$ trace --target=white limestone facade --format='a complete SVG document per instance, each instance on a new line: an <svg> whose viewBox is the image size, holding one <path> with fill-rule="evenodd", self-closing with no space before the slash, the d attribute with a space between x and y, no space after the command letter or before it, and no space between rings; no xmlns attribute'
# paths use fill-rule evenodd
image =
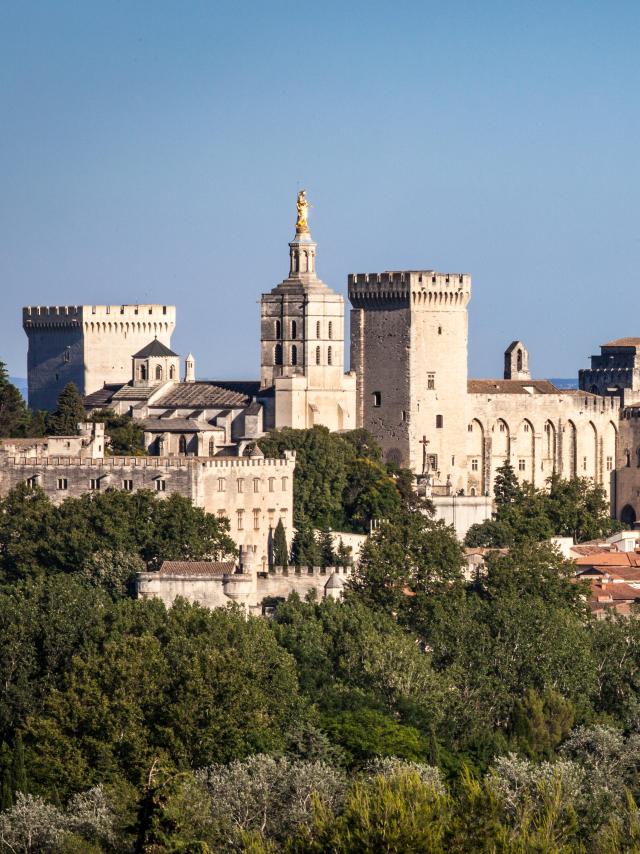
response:
<svg viewBox="0 0 640 854"><path fill-rule="evenodd" d="M261 297L261 388L266 389L273 387L275 391L274 422L266 427L290 427L304 429L320 424L334 431L354 429L356 425L355 398L356 376L344 371L344 299L319 279L316 273L316 245L308 231L298 231L290 245L290 266L288 278Z"/></svg>
<svg viewBox="0 0 640 854"><path fill-rule="evenodd" d="M468 305L471 294L471 278L466 274L422 270L349 275L348 283L351 312L351 365L356 369L358 425L368 429L381 444L386 461L410 468L422 481L422 487L431 498L456 495L470 499L492 496L496 471L508 458L520 479L542 488L554 471L563 477L587 477L603 487L616 510L616 459L618 444L619 398L558 389L549 381L530 380L527 350L521 341L513 341L505 353L505 379L468 380ZM486 514L486 507L473 509L468 500L463 514L470 519L476 511ZM449 517L455 509L446 504Z"/></svg>

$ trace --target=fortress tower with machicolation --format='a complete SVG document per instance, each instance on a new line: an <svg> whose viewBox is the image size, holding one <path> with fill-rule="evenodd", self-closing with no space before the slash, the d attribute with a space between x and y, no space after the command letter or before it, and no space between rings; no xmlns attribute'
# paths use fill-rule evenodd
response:
<svg viewBox="0 0 640 854"><path fill-rule="evenodd" d="M32 409L54 410L60 392L70 382L74 382L82 395L87 395L109 384L124 384L131 378L132 356L156 338L165 346L170 346L176 318L176 306L153 304L132 305L28 306L23 309L23 327L28 339L28 374L29 404Z"/></svg>
<svg viewBox="0 0 640 854"><path fill-rule="evenodd" d="M471 293L471 278L468 274L438 273L432 270L350 275L348 281L349 298L353 307L351 313L351 365L357 376L357 403L358 423L373 433L382 445L386 460L422 473L433 472L437 479L459 488L466 485L466 457L461 451L466 445L467 349L468 326L467 307Z"/></svg>

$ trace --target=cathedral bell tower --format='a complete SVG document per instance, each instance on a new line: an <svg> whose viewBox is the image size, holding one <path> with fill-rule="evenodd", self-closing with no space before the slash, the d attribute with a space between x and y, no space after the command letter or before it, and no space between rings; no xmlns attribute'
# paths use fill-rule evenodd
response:
<svg viewBox="0 0 640 854"><path fill-rule="evenodd" d="M305 190L298 192L295 234L289 245L289 273L286 279L261 298L261 388L275 387L276 396L275 417L276 425L305 428L321 422L333 429L347 429L355 413L355 389L352 394L353 407L340 397L344 390L344 299L319 279L316 272L316 245L311 236L308 223L309 205ZM355 381L346 377L347 386ZM324 395L323 400L318 399L321 391Z"/></svg>

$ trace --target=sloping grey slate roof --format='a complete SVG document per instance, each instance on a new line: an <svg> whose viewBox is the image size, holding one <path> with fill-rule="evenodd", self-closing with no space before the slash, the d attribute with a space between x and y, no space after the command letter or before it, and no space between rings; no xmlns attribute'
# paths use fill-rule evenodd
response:
<svg viewBox="0 0 640 854"><path fill-rule="evenodd" d="M111 400L115 393L124 386L121 384L109 384L101 388L84 397L84 406L98 406L107 404Z"/></svg>
<svg viewBox="0 0 640 854"><path fill-rule="evenodd" d="M164 357L177 357L178 355L163 344L159 340L155 339L138 352L134 354L133 358Z"/></svg>
<svg viewBox="0 0 640 854"><path fill-rule="evenodd" d="M178 418L149 418L143 420L141 423L144 430L150 432L165 432L169 433L176 432L186 432L223 431L223 428L212 425L205 421L198 421L194 419Z"/></svg>
<svg viewBox="0 0 640 854"><path fill-rule="evenodd" d="M222 406L240 408L247 406L250 402L250 398L245 394L224 388L209 382L200 381L191 383L181 383L172 388L162 397L154 402L154 407L179 408L185 407L202 409Z"/></svg>

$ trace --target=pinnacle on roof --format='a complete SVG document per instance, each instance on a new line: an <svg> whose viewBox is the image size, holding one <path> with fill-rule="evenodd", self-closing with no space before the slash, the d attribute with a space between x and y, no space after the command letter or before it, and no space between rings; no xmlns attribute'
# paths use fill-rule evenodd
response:
<svg viewBox="0 0 640 854"><path fill-rule="evenodd" d="M133 355L133 358L164 357L177 357L177 354L171 350L155 338L155 339L148 344L138 352Z"/></svg>

